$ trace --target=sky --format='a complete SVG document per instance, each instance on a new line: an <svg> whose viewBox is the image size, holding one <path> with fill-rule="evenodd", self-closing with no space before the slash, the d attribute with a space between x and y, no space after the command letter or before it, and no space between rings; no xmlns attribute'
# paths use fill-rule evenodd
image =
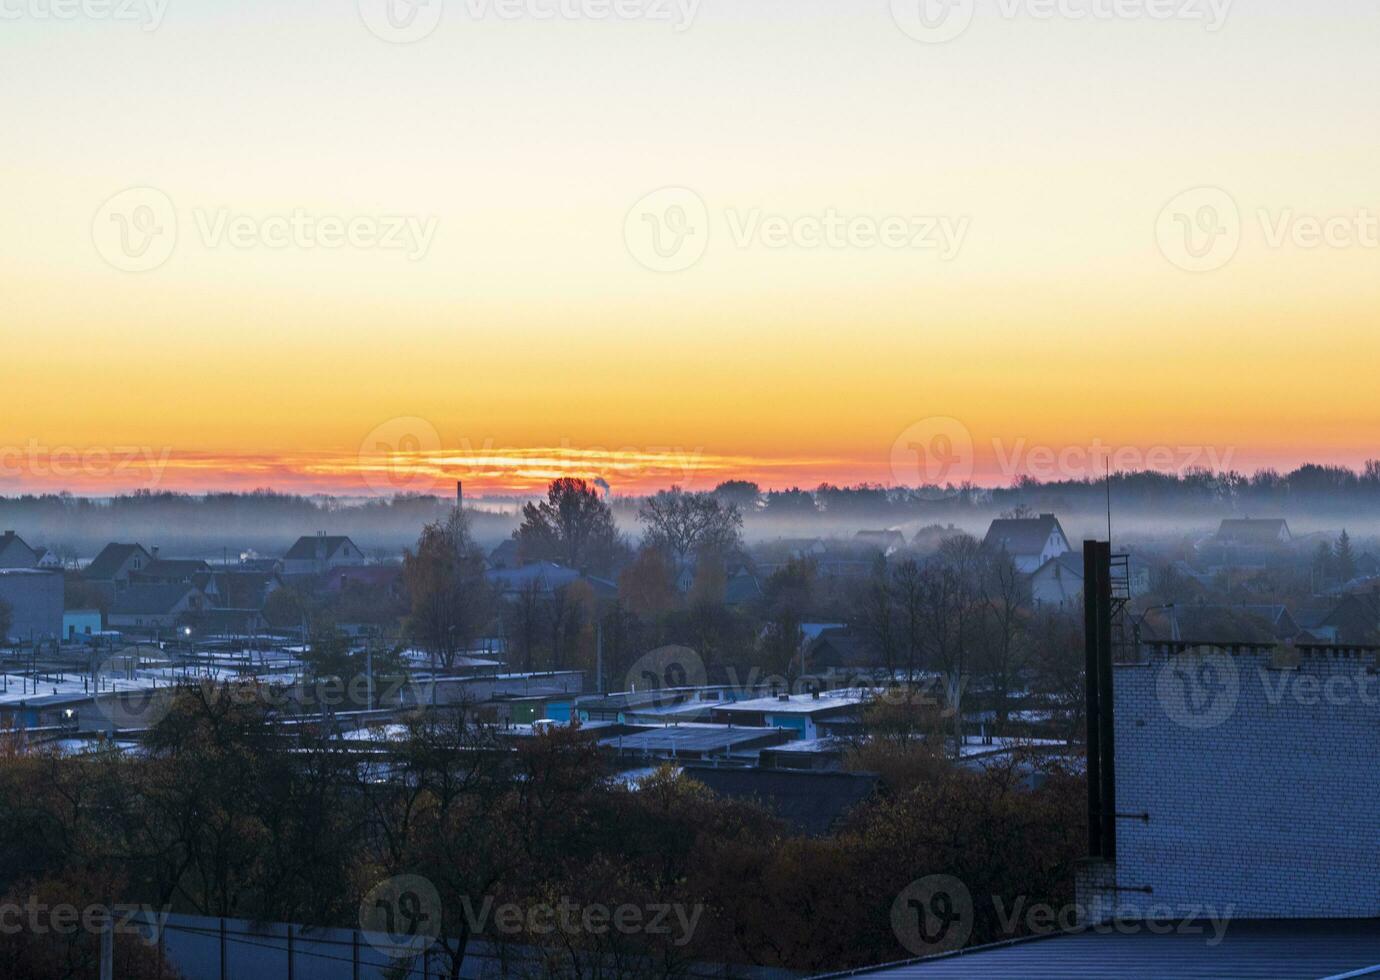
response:
<svg viewBox="0 0 1380 980"><path fill-rule="evenodd" d="M745 478L773 486L1099 476L1103 469L1290 466L1308 460L1357 466L1377 452L1380 145L1375 139L1380 8L1355 0L1309 5L1272 0L958 0L680 0L242 0L0 0L0 326L11 362L0 432L0 491L255 488L373 493L446 491L459 478L479 492L528 492L555 475L603 476L617 491Z"/></svg>

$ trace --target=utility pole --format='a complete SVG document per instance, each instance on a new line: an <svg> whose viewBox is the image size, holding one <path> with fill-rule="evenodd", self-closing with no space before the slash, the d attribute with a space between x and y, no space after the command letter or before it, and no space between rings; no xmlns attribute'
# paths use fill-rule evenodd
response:
<svg viewBox="0 0 1380 980"><path fill-rule="evenodd" d="M106 913L100 936L100 969L99 974L100 980L113 980L113 924L110 913Z"/></svg>
<svg viewBox="0 0 1380 980"><path fill-rule="evenodd" d="M603 647L603 621L602 619L597 623L596 636L596 693L603 694L604 690Z"/></svg>

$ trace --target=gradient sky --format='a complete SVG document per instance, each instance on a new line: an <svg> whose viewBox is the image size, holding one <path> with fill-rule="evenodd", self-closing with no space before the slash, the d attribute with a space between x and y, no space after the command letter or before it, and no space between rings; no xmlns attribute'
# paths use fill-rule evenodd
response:
<svg viewBox="0 0 1380 980"><path fill-rule="evenodd" d="M558 473L602 474L619 490L676 482L702 488L734 474L773 484L901 480L915 470L893 451L906 432L957 438L958 475L1000 484L1028 470L1032 447L1065 454L1056 475L1095 475L1079 448L1119 447L1168 469L1218 459L1243 470L1310 459L1355 464L1377 453L1380 247L1272 245L1261 218L1379 215L1380 13L1373 2L1238 0L1217 32L1189 19L1002 16L1013 0L981 0L969 29L942 45L916 42L897 27L887 0L703 0L688 30L649 20L473 17L478 0L449 0L435 33L413 44L387 44L368 30L354 2L171 0L157 30L106 17L51 18L47 0L3 0L0 39L0 317L10 364L0 435L0 488L100 491L154 483L167 488L432 489L463 475L479 490L527 489ZM389 250L214 246L199 235L197 215L413 216L436 227L424 258ZM852 217L942 216L968 225L953 259L916 249L739 246L731 224L756 212L796 219L833 211ZM709 208L708 250L690 269L648 271L625 243L624 220L643 195L666 186L691 188ZM176 205L178 245L162 267L134 274L111 267L92 238L104 202L129 187L156 187ZM1235 258L1211 272L1185 272L1156 243L1160 212L1185 189L1222 188L1240 208L1242 233ZM1073 10L1107 9L1113 0L1064 0Z"/></svg>

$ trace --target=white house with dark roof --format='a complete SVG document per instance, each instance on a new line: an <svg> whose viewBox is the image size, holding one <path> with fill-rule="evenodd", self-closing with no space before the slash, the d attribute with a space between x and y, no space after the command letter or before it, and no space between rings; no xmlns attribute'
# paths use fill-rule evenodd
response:
<svg viewBox="0 0 1380 980"><path fill-rule="evenodd" d="M1034 518L999 519L993 521L983 542L983 548L993 552L1004 552L1009 555L1018 570L1026 574L1033 574L1049 561L1073 550L1058 520L1053 514L1046 513Z"/></svg>
<svg viewBox="0 0 1380 980"><path fill-rule="evenodd" d="M286 575L317 575L324 574L338 567L365 564L365 555L349 537L320 534L315 536L303 536L284 554L282 573Z"/></svg>
<svg viewBox="0 0 1380 980"><path fill-rule="evenodd" d="M132 578L154 560L154 556L139 544L111 543L106 545L93 561L84 569L83 576L86 580L105 589L112 596L126 587Z"/></svg>

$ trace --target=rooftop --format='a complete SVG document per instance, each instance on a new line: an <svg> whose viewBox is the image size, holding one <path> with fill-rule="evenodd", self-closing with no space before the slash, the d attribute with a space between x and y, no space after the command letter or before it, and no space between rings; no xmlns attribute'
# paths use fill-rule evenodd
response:
<svg viewBox="0 0 1380 980"><path fill-rule="evenodd" d="M1050 537L1056 531L1067 539L1056 516L1046 513L1033 518L1019 518L999 519L992 521L983 543L984 547L997 551L1003 550L1012 555L1037 555L1042 552Z"/></svg>
<svg viewBox="0 0 1380 980"><path fill-rule="evenodd" d="M1036 980L1073 980L1114 977L1124 980L1159 980L1166 977L1191 978L1324 978L1367 975L1380 971L1380 921L1369 919L1332 920L1249 920L1219 921L1220 943L1211 922L1186 922L1161 935L1147 930L1120 932L1106 926L1082 932L970 948L961 952L836 975L926 980L1021 977Z"/></svg>
<svg viewBox="0 0 1380 980"><path fill-rule="evenodd" d="M606 747L627 751L699 753L730 750L736 747L750 745L761 740L778 739L784 737L779 729L686 724L660 727L606 739L600 743Z"/></svg>
<svg viewBox="0 0 1380 980"><path fill-rule="evenodd" d="M780 714L808 714L828 710L836 710L860 705L868 698L868 692L848 689L821 693L818 699L809 693L788 695L784 701L781 696L757 698L719 706L715 711L762 712Z"/></svg>

